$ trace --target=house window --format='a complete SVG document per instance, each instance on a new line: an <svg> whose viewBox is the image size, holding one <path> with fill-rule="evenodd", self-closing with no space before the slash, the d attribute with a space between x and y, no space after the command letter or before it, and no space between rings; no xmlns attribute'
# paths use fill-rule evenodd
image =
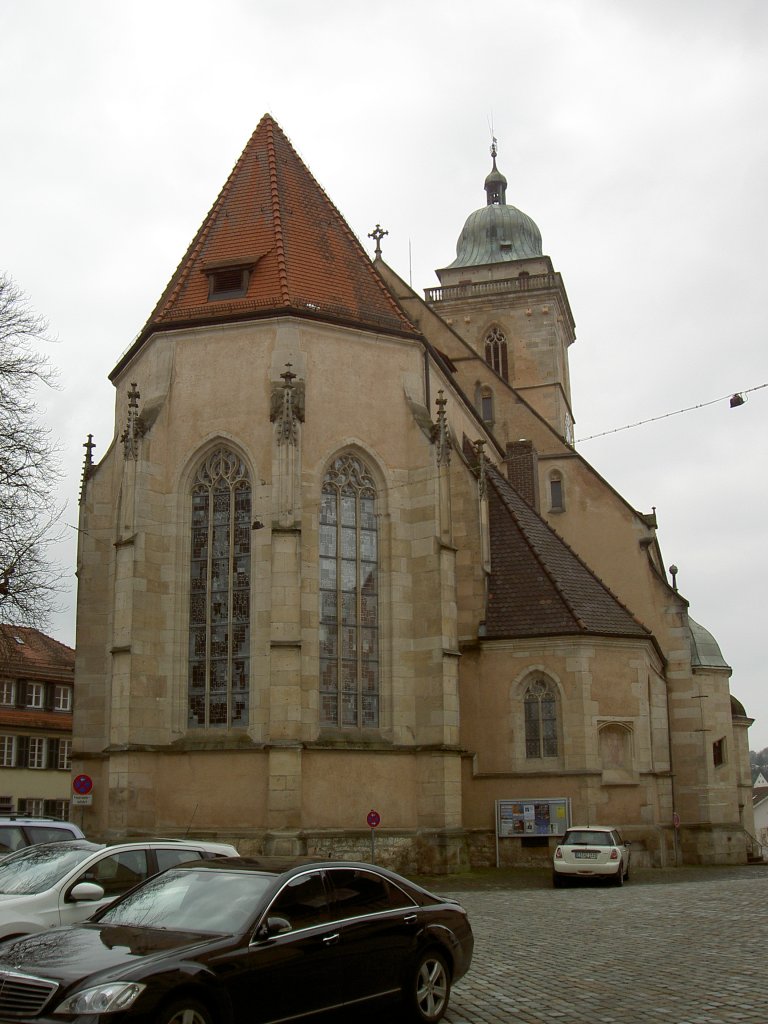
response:
<svg viewBox="0 0 768 1024"><path fill-rule="evenodd" d="M0 736L0 767L13 767L15 763L15 736L9 735Z"/></svg>
<svg viewBox="0 0 768 1024"><path fill-rule="evenodd" d="M526 758L558 757L557 701L556 693L552 683L543 679L536 679L526 687L524 701Z"/></svg>
<svg viewBox="0 0 768 1024"><path fill-rule="evenodd" d="M508 353L506 337L498 327L494 326L485 337L485 361L493 368L495 372L505 380L509 380L508 369Z"/></svg>
<svg viewBox="0 0 768 1024"><path fill-rule="evenodd" d="M323 483L320 514L320 725L347 728L376 728L379 722L378 595L378 546L375 484L366 465L350 454L336 458Z"/></svg>
<svg viewBox="0 0 768 1024"><path fill-rule="evenodd" d="M44 737L30 737L28 741L27 750L27 767L31 769L45 769L46 741Z"/></svg>
<svg viewBox="0 0 768 1024"><path fill-rule="evenodd" d="M199 468L192 491L191 566L189 639L188 718L190 727L247 727L249 698L251 491L248 472L241 458L222 446L208 456Z"/></svg>
<svg viewBox="0 0 768 1024"><path fill-rule="evenodd" d="M63 821L69 820L69 801L63 800L56 800L52 801L46 801L46 809L49 815ZM57 833L61 830L56 829Z"/></svg>
<svg viewBox="0 0 768 1024"><path fill-rule="evenodd" d="M56 685L54 689L54 711L70 712L72 709L72 687L65 685Z"/></svg>
<svg viewBox="0 0 768 1024"><path fill-rule="evenodd" d="M25 798L19 800L20 811L24 816L33 817L41 817L45 816L45 800L38 798Z"/></svg>
<svg viewBox="0 0 768 1024"><path fill-rule="evenodd" d="M725 762L725 739L724 737L717 740L713 743L713 762L715 767L722 766Z"/></svg>
<svg viewBox="0 0 768 1024"><path fill-rule="evenodd" d="M44 705L44 685L41 683L31 683L27 685L27 692L26 703L27 707L37 709L43 709Z"/></svg>
<svg viewBox="0 0 768 1024"><path fill-rule="evenodd" d="M2 680L0 683L0 705L7 706L14 706L16 697L15 694L15 682L12 680Z"/></svg>
<svg viewBox="0 0 768 1024"><path fill-rule="evenodd" d="M564 491L562 475L559 471L553 471L549 477L550 503L550 511L560 512L565 510L564 499Z"/></svg>
<svg viewBox="0 0 768 1024"><path fill-rule="evenodd" d="M64 770L69 771L71 767L72 740L68 739L61 739L58 746L56 766L57 770Z"/></svg>

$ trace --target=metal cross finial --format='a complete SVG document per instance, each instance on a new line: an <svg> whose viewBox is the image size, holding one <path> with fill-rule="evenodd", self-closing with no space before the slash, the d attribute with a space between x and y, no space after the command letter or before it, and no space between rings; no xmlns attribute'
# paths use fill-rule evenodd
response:
<svg viewBox="0 0 768 1024"><path fill-rule="evenodd" d="M494 162L498 152L497 145L497 140L495 136L492 136L491 154Z"/></svg>
<svg viewBox="0 0 768 1024"><path fill-rule="evenodd" d="M381 257L381 240L384 236L388 235L388 231L381 228L380 224L377 223L374 230L367 236L374 239L376 244L375 251L375 257Z"/></svg>

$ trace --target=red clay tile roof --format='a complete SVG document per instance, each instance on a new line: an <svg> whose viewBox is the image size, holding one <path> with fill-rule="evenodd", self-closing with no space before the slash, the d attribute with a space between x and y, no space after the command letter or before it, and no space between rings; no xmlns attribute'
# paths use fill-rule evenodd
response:
<svg viewBox="0 0 768 1024"><path fill-rule="evenodd" d="M71 679L74 673L75 651L33 628L0 624L0 676L31 679Z"/></svg>
<svg viewBox="0 0 768 1024"><path fill-rule="evenodd" d="M485 635L490 638L585 634L644 637L648 638L652 635L620 602L604 584L492 466L488 470L491 547L491 571Z"/></svg>
<svg viewBox="0 0 768 1024"><path fill-rule="evenodd" d="M280 315L298 315L392 333L419 336L387 290L365 250L270 115L264 115L134 346L117 367L157 329ZM245 297L209 302L209 274L212 269L248 265L253 267Z"/></svg>
<svg viewBox="0 0 768 1024"><path fill-rule="evenodd" d="M71 733L73 728L73 717L71 712L59 712L22 709L8 709L0 707L0 728L44 729L47 731Z"/></svg>

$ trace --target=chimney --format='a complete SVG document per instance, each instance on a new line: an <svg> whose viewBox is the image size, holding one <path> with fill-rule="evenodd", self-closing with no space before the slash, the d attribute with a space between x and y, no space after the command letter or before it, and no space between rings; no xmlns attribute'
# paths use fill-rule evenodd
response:
<svg viewBox="0 0 768 1024"><path fill-rule="evenodd" d="M538 456L532 440L522 439L507 444L506 455L507 474L509 482L525 501L539 512Z"/></svg>

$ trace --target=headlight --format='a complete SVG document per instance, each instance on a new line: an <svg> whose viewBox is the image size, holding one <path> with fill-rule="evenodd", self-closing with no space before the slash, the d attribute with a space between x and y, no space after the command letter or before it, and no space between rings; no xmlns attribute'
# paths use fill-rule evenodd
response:
<svg viewBox="0 0 768 1024"><path fill-rule="evenodd" d="M142 984L131 982L106 984L83 990L65 999L53 1012L57 1014L99 1014L110 1013L124 1010L131 1006L135 1000L146 987Z"/></svg>

